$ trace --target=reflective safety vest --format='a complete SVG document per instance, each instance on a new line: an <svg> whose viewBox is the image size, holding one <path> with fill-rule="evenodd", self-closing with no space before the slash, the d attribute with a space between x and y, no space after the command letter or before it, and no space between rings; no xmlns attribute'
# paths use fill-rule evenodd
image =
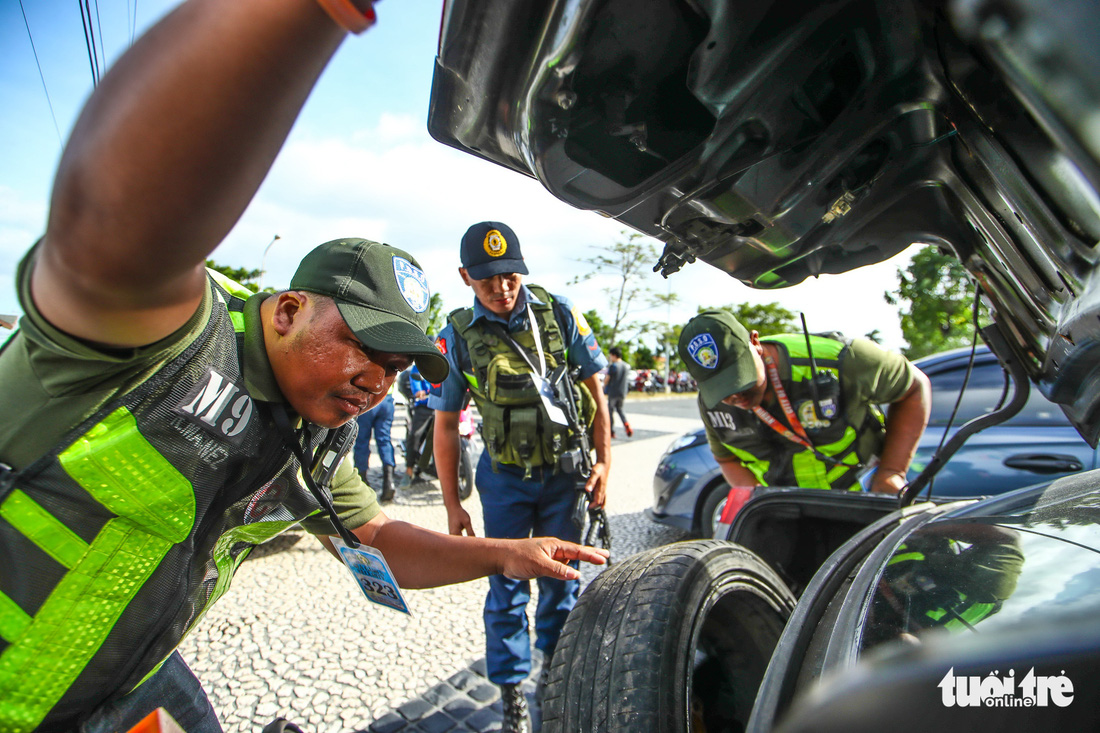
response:
<svg viewBox="0 0 1100 733"><path fill-rule="evenodd" d="M501 463L516 465L528 469L545 465L553 466L561 455L569 448L572 431L551 421L547 415L527 364L509 343L501 339L481 321L474 322L472 308L453 310L448 321L468 346L472 372L463 372L481 417L483 439L494 465ZM546 290L536 285L527 285L529 289L541 303L530 302L530 307L539 327L548 374L567 359L567 351L560 325L554 313L552 297ZM578 413L589 427L595 417L595 402L586 385L579 383L575 385L575 404L579 405ZM531 330L509 334L537 364L534 336Z"/></svg>
<svg viewBox="0 0 1100 733"><path fill-rule="evenodd" d="M157 669L216 599L228 589L233 573L254 546L274 537L320 508L298 478L299 464L280 438L265 404L255 402L244 387L235 332L243 332L243 287L235 295L215 283L216 301L204 330L185 351L133 391L115 399L69 433L55 448L21 471L0 473L0 548L5 557L19 560L0 570L0 731L18 733L42 727L72 729L109 698L127 693ZM314 448L327 437L328 430L317 429Z"/></svg>
<svg viewBox="0 0 1100 733"><path fill-rule="evenodd" d="M845 418L844 394L840 394L837 415L830 420L817 415L810 388L811 367L804 334L769 336L761 341L777 346L783 357L778 363L780 380L789 397L794 410L815 448L811 450L782 437L749 412L721 404L707 412L709 422L721 441L756 478L764 486L794 485L805 488L832 488L858 490L858 469L880 451L884 434L884 417L876 405L869 406L868 416L861 426L852 426ZM829 372L840 382L843 354L849 345L844 341L822 336L810 336L817 372ZM830 460L821 460L821 454Z"/></svg>

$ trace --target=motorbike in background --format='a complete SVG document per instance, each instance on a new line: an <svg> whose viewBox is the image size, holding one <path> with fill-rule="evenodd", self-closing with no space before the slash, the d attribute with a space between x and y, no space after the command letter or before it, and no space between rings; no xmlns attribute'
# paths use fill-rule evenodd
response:
<svg viewBox="0 0 1100 733"><path fill-rule="evenodd" d="M460 410L459 417L458 430L460 441L458 473L459 496L463 501L471 496L474 485L474 471L478 457L478 450L474 438L477 428L472 409L468 406ZM419 449L419 459L414 470L416 477L425 474L438 478L434 462L433 449L434 421L434 413L409 437ZM409 453L403 441L402 446L403 452Z"/></svg>

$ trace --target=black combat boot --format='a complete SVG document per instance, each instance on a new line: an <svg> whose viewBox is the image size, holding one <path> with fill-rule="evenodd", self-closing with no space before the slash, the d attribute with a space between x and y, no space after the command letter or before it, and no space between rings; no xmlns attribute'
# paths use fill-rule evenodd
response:
<svg viewBox="0 0 1100 733"><path fill-rule="evenodd" d="M502 714L503 719L501 733L531 733L531 723L529 718L526 698L518 684L501 684Z"/></svg>
<svg viewBox="0 0 1100 733"><path fill-rule="evenodd" d="M394 466L387 465L383 465L383 486L380 501L384 503L392 502L395 496L394 485Z"/></svg>

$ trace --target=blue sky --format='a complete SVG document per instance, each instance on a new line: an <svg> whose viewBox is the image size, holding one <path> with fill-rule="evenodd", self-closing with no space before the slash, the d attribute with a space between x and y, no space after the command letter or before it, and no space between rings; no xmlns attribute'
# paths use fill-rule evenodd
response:
<svg viewBox="0 0 1100 733"><path fill-rule="evenodd" d="M341 236L363 236L407 249L418 258L447 310L469 304L473 293L458 278L458 241L469 224L488 219L505 221L518 233L531 274L528 280L569 296L583 309L606 310L601 281L571 288L566 283L583 268L578 260L615 241L625 226L559 202L533 180L443 146L430 138L425 126L441 5L440 0L387 0L377 5L379 23L364 35L347 39L319 82L268 177L240 222L212 255L216 261L236 267L265 268L264 285L284 287L302 255L318 243ZM64 140L93 85L78 4L69 0L22 0L53 110L52 116L18 0L0 2L0 313L19 314L12 278L18 260L44 229L50 185ZM646 283L662 293L671 287L681 298L670 314L663 308L638 315L653 320L685 321L701 306L777 301L791 310L804 310L812 330L836 329L857 336L878 328L890 348L903 346L896 310L884 303L882 292L896 289L897 260L840 276L828 276L782 291L758 293L701 262L665 281L653 274ZM110 62L129 44L132 26L137 34L178 3L174 0L140 0L135 11L131 0L98 0L99 22ZM263 259L263 252L276 234L280 236Z"/></svg>

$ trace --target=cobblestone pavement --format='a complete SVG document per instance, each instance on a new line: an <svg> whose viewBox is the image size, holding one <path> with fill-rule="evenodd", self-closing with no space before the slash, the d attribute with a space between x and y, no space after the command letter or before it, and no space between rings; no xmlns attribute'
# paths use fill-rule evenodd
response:
<svg viewBox="0 0 1100 733"><path fill-rule="evenodd" d="M276 717L286 717L310 733L483 732L500 730L499 690L485 678L482 608L488 585L485 579L434 589L404 591L413 615L407 616L367 603L345 569L305 533L289 533L258 549L238 571L233 585L179 649L203 683L227 733L256 733ZM627 409L636 435L613 440L608 512L612 529L613 561L645 549L685 538L682 532L647 520L642 511L652 503L652 477L659 457L673 437L698 426L698 419L662 416L659 401L649 399L644 414ZM437 483L423 481L402 492L384 509L389 516L445 532L446 515ZM475 495L463 504L482 535L480 507ZM524 687L533 701L534 680L541 662L536 651L534 671ZM582 568L584 585L603 569ZM690 414L681 403L670 414Z"/></svg>

